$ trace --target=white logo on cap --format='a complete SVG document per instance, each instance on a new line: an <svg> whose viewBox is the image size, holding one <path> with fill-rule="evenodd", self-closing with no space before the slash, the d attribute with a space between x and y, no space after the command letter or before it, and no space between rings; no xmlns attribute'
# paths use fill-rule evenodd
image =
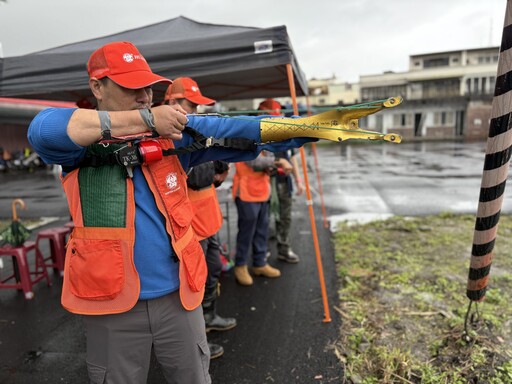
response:
<svg viewBox="0 0 512 384"><path fill-rule="evenodd" d="M194 86L192 86L191 89L193 92L198 92L198 88Z"/></svg>
<svg viewBox="0 0 512 384"><path fill-rule="evenodd" d="M133 62L134 59L133 54L129 53L125 53L124 55L123 53L123 60L128 63Z"/></svg>

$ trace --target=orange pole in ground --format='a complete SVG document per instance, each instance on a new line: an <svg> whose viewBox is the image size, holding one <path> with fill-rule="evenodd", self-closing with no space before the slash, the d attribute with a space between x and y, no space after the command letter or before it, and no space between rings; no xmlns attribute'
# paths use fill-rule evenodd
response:
<svg viewBox="0 0 512 384"><path fill-rule="evenodd" d="M323 192L320 175L319 171L317 154L316 149L316 143L312 143L312 150L314 158L315 167L317 178L317 180L321 202L322 212L324 224L324 228L328 228L329 227L326 214L326 210L323 197Z"/></svg>
<svg viewBox="0 0 512 384"><path fill-rule="evenodd" d="M320 173L319 169L318 162L316 147L316 143L312 142L312 150L314 159L316 176L317 176L317 181L319 192L321 203L322 212L324 224L324 228L328 228L329 227L326 214L326 210L324 202L323 194L323 190L322 186ZM312 115L308 97L306 97L307 103L307 109L308 117Z"/></svg>
<svg viewBox="0 0 512 384"><path fill-rule="evenodd" d="M323 322L330 322L331 320L326 289L320 250L319 246L312 200L308 177L305 152L303 147L300 148L301 161L303 170L304 180L306 188L307 204L309 209L309 213L316 257L317 266L323 302L324 308L324 317ZM286 67L288 76L289 86L291 94L294 112L295 115L298 115L298 110L293 72L291 64L287 64Z"/></svg>

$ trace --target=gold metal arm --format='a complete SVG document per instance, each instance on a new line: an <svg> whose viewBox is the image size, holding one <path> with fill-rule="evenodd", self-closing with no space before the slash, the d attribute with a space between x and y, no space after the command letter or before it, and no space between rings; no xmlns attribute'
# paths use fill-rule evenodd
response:
<svg viewBox="0 0 512 384"><path fill-rule="evenodd" d="M354 105L346 107L342 107L308 117L300 118L266 118L260 122L261 138L262 142L281 141L292 138L307 137L330 140L335 142L351 139L376 140L382 140L397 143L401 143L401 136L397 134L391 133L385 134L377 132L364 130L360 128L358 123L360 118L376 113L385 108L390 108L399 105L402 101L402 97L398 96L383 100Z"/></svg>

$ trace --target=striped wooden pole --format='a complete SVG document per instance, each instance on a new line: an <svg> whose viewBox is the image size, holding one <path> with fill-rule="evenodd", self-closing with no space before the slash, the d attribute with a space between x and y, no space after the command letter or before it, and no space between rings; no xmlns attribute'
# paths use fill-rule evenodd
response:
<svg viewBox="0 0 512 384"><path fill-rule="evenodd" d="M467 297L473 301L483 301L486 292L493 256L493 252L509 168L509 161L511 156L512 134L512 15L511 0L507 0L504 25L498 65L494 97L492 103L491 115L482 180L473 241L472 252L467 287Z"/></svg>

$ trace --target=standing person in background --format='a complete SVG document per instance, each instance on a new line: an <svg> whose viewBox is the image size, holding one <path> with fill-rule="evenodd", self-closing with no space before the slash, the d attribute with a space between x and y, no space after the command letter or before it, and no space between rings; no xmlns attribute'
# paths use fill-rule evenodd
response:
<svg viewBox="0 0 512 384"><path fill-rule="evenodd" d="M248 269L249 258L252 252L252 271L253 275L275 278L281 275L280 271L267 263L268 241L270 206L269 202L271 193L270 175L279 168L285 173L290 173L292 169L291 164L285 159L276 159L273 153L263 152L253 161L235 163L236 171L234 176L232 193L238 211L238 231L237 236L234 275L238 283L247 287L254 283ZM267 115L280 115L281 105L271 99L272 103L264 104Z"/></svg>
<svg viewBox="0 0 512 384"><path fill-rule="evenodd" d="M270 174L276 167L275 156L269 152L263 152L253 161L235 163L236 171L233 178L232 194L237 208L238 220L238 231L236 241L236 248L234 274L238 283L245 286L253 285L253 280L249 272L248 265L249 259L252 253L252 274L275 278L281 275L280 271L267 263L266 257L268 246L269 214L270 184Z"/></svg>
<svg viewBox="0 0 512 384"><path fill-rule="evenodd" d="M221 161L213 161L204 163L191 168L187 174L188 195L193 207L194 215L192 226L199 238L206 260L208 272L205 289L205 293L202 304L206 329L206 333L212 330L219 331L226 331L235 327L237 323L235 318L222 317L216 313L216 303L220 290L219 278L222 271L221 248L218 233L222 225L223 219L222 213L215 188L221 185L228 175L230 165ZM172 105L179 105L189 114L196 114L198 105L205 105L210 106L214 104L215 100L203 96L196 82L188 77L181 77L174 80L167 90L165 96L165 103ZM223 355L225 349L220 345L208 342L208 346L211 354L210 358L214 359Z"/></svg>
<svg viewBox="0 0 512 384"><path fill-rule="evenodd" d="M298 138L266 144L244 151L227 148L205 148L177 155L163 155L176 147L185 148L198 143L185 130L185 126L195 129L203 135L218 138L244 138L260 143L263 126L258 118L226 119L208 116L187 115L182 108L163 105L151 109L153 94L152 86L157 83L171 84L171 80L154 74L142 54L130 42L110 42L93 52L87 64L90 89L97 103L97 110L77 108L48 108L38 113L29 126L28 137L30 143L46 164L59 164L63 166L62 180L74 226L67 248L61 300L63 307L72 313L82 315L87 337L87 369L91 384L141 384L146 383L152 348L168 383L191 384L210 384L209 357L202 307L207 268L203 252L191 225L192 213L187 191L185 169L208 161L221 160L228 162L253 160L264 149L281 151L288 148L302 145L312 139ZM142 147L146 150L161 148L147 157L141 156Z"/></svg>
<svg viewBox="0 0 512 384"><path fill-rule="evenodd" d="M277 171L273 172L271 182L273 187L271 192L277 194L278 210L275 216L275 222L277 243L278 259L290 263L298 263L300 260L299 256L291 249L289 233L291 228L293 193L292 174L297 187L296 195L300 195L304 192L304 187L298 171L298 164L293 151L286 151L282 152L275 152L274 154L279 163ZM281 105L270 97L259 104L258 110L265 111L264 113L275 116L281 116ZM268 250L267 257L271 254Z"/></svg>
<svg viewBox="0 0 512 384"><path fill-rule="evenodd" d="M272 193L276 193L278 204L278 211L275 217L275 222L278 258L279 260L294 264L300 261L299 256L292 250L290 240L290 233L292 217L293 187L292 174L297 188L296 195L300 195L304 192L304 187L298 172L298 163L292 150L288 151L275 153L276 159L284 159L291 167L291 173L282 172L280 169L272 175L273 188Z"/></svg>

